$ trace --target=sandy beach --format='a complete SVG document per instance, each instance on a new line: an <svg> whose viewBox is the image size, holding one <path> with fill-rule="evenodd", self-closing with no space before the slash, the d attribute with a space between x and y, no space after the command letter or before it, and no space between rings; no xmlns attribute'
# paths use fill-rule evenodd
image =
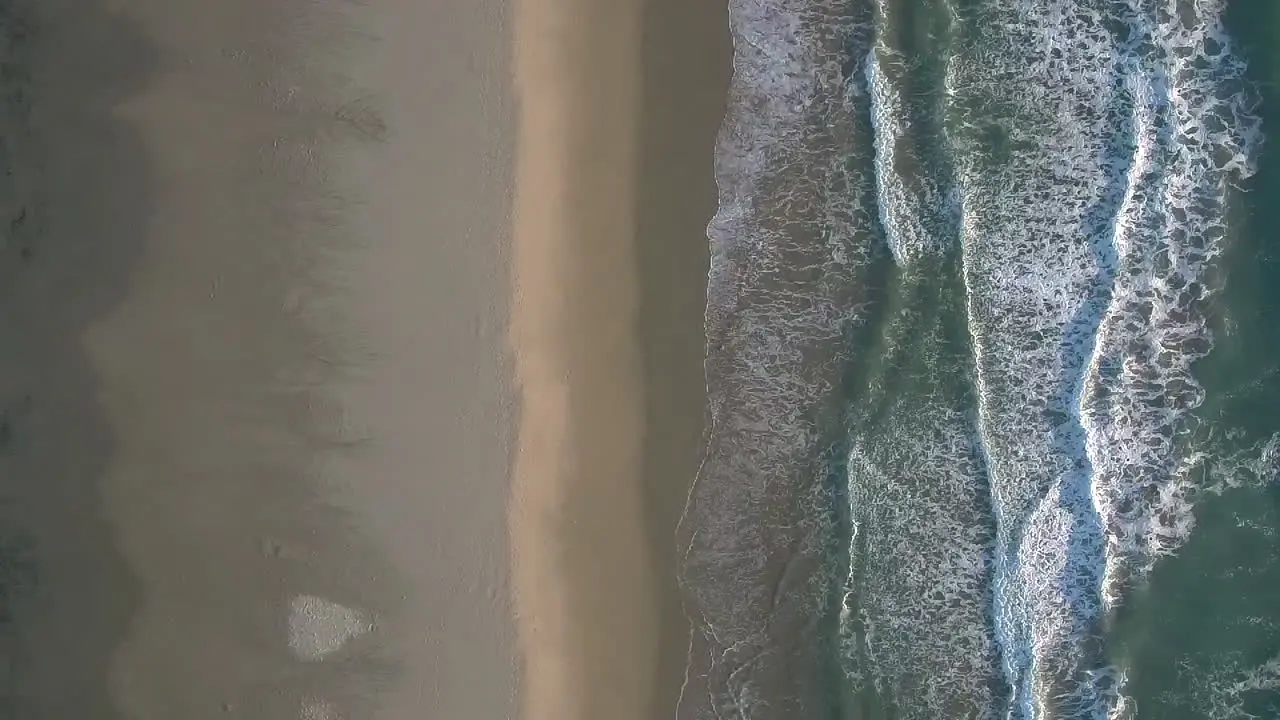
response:
<svg viewBox="0 0 1280 720"><path fill-rule="evenodd" d="M428 3L279 0L44 0L5 5L7 107L0 121L6 171L0 207L0 349L0 715L16 718L388 718L646 718L668 716L679 688L688 634L674 586L672 535L702 436L701 313L707 256L703 228L714 207L710 154L728 74L723 8L710 1L693 10L673 0L541 0Z"/></svg>
<svg viewBox="0 0 1280 720"><path fill-rule="evenodd" d="M728 81L727 9L716 3L562 0L522 0L516 11L516 89L520 105L514 238L513 343L522 404L511 508L516 609L525 670L522 710L526 719L672 717L682 677L689 632L674 588L674 528L697 463L703 422L702 323L707 257L704 228L715 208L710 156Z"/></svg>
<svg viewBox="0 0 1280 720"><path fill-rule="evenodd" d="M4 645L12 677L5 695L17 718L411 718L427 708L440 717L513 717L517 690L507 583L506 514L511 423L505 332L512 113L508 64L510 30L502 3L331 3L54 0L31 7L30 138L6 137L29 209L30 249L6 248L4 328L3 394L11 420L2 478L35 571L11 609L16 630Z"/></svg>

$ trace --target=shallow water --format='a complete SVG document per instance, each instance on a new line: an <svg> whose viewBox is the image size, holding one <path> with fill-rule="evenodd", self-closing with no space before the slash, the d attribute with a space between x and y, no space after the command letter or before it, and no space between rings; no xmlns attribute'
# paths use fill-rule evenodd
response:
<svg viewBox="0 0 1280 720"><path fill-rule="evenodd" d="M1273 586L1280 418L1275 417L1271 271L1272 156L1265 144L1274 56L1265 42L1275 14L1268 6L1210 0L841 2L734 0L735 78L717 156L721 208L709 227L713 258L707 311L709 392L713 421L708 452L681 526L686 607L697 629L680 717L981 718L1266 718L1280 709L1280 651L1266 599Z"/></svg>

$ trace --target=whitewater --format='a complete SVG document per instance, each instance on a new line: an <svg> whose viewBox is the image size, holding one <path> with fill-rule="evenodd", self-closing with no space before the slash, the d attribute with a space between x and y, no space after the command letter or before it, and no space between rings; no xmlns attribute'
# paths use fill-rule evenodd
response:
<svg viewBox="0 0 1280 720"><path fill-rule="evenodd" d="M1125 689L1129 670L1108 648L1115 617L1161 559L1175 555L1194 531L1196 502L1223 483L1200 408L1205 394L1194 369L1214 348L1215 262L1232 242L1231 207L1255 169L1262 140L1257 98L1224 25L1220 0L990 0L912 4L892 1L732 0L735 76L715 158L721 205L708 230L712 253L706 316L708 394L712 420L707 450L680 528L681 582L694 630L679 718L1143 718Z"/></svg>

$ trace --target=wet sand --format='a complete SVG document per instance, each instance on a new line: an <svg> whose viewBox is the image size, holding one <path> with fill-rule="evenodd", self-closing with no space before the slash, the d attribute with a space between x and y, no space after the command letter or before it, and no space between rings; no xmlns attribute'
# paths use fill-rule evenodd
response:
<svg viewBox="0 0 1280 720"><path fill-rule="evenodd" d="M26 234L5 246L0 362L7 442L0 463L9 546L5 591L3 716L15 718L312 718L512 717L517 687L507 583L506 502L511 423L505 328L512 121L508 63L510 30L501 1L466 3L140 0L43 0L31 6L30 138L6 133L22 214Z"/></svg>
<svg viewBox="0 0 1280 720"><path fill-rule="evenodd" d="M547 0L359 3L347 0L44 0L0 6L0 26L25 18L27 42L4 45L0 206L0 434L0 716L16 718L421 718L651 718L671 715L683 668L688 631L675 593L672 536L702 436L701 315L706 267L705 224L714 208L710 155L728 76L723 7L719 2ZM512 55L521 53L525 113L518 133Z"/></svg>
<svg viewBox="0 0 1280 720"><path fill-rule="evenodd" d="M709 253L705 229L716 208L717 196L711 155L724 114L731 69L732 50L728 29L728 3L720 0L646 0L642 16L641 155L637 191L636 260L640 278L639 325L646 416L642 487L648 534L657 581L656 599L660 626L653 717L672 717L683 680L689 644L687 623L675 581L675 529L685 505L689 487L700 462L706 420L703 321Z"/></svg>
<svg viewBox="0 0 1280 720"><path fill-rule="evenodd" d="M683 674L689 632L675 591L674 529L698 460L703 421L702 326L707 257L704 227L714 211L711 153L728 81L727 10L719 3L618 0L521 0L516 13L516 84L520 107L514 247L513 343L523 404L511 508L516 605L525 676L522 716L533 720L672 717Z"/></svg>

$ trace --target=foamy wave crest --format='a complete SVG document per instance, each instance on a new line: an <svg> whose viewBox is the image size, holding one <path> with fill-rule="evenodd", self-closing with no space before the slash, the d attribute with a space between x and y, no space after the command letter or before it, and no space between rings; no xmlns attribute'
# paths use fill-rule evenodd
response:
<svg viewBox="0 0 1280 720"><path fill-rule="evenodd" d="M696 626L688 678L679 709L680 718L748 717L754 720L816 716L829 705L830 679L837 675L833 633L822 628L838 601L839 583L827 560L839 531L839 486L832 481L833 449L839 442L844 344L862 317L862 274L873 264L879 242L873 235L872 182L857 159L867 155L865 91L844 60L852 52L865 56L867 19L844 3L815 3L810 0L735 0L730 11L735 73L716 156L720 209L708 228L712 251L706 320L708 393L712 419L706 457L690 495L680 534L687 544L680 572L688 613Z"/></svg>
<svg viewBox="0 0 1280 720"><path fill-rule="evenodd" d="M1191 507L1202 489L1196 485L1195 458L1178 439L1190 432L1191 412L1202 401L1202 391L1191 371L1193 363L1208 352L1213 338L1204 321L1204 306L1212 290L1204 274L1226 239L1225 206L1229 184L1252 173L1260 129L1246 93L1242 92L1243 64L1233 55L1221 24L1222 2L1193 3L1190 17L1171 5L1144 12L1138 7L1126 18L1136 37L1147 38L1154 50L1137 57L1129 77L1139 147L1113 237L1119 259L1112 301L1103 320L1080 404L1094 475L1094 499L1107 530L1108 548L1103 593L1109 605L1118 603L1131 580L1148 572L1156 559L1177 549L1190 533L1194 520Z"/></svg>
<svg viewBox="0 0 1280 720"><path fill-rule="evenodd" d="M935 253L949 245L952 238L948 225L954 200L942 187L938 157L928 157L928 149L919 142L909 142L908 133L914 124L926 119L919 116L932 110L930 106L909 103L904 81L912 63L893 42L898 30L889 0L876 0L875 41L865 63L866 80L869 91L871 120L874 134L875 172L879 218L889 248L898 264L905 266L926 255Z"/></svg>
<svg viewBox="0 0 1280 720"><path fill-rule="evenodd" d="M938 388L903 395L896 387L889 394L874 393L861 403L849 460L849 510L854 530L849 553L851 564L841 623L856 693L872 692L901 719L931 720L942 717L995 718L1007 701L989 614L993 530L989 517L985 473L966 399Z"/></svg>
<svg viewBox="0 0 1280 720"><path fill-rule="evenodd" d="M1190 368L1211 346L1201 309L1210 292L1203 274L1224 239L1223 205L1230 180L1249 174L1258 133L1236 60L1221 29L1219 2L1102 4L1035 3L1014 0L989 4L961 20L967 36L948 73L961 192L965 281L980 397L981 427L998 527L995 584L995 621L1018 717L1122 717L1131 711L1121 693L1124 671L1106 665L1099 641L1110 611L1156 558L1175 549L1190 528L1192 458L1181 444L1201 395Z"/></svg>
<svg viewBox="0 0 1280 720"><path fill-rule="evenodd" d="M1115 611L1158 559L1177 550L1192 528L1194 502L1247 476L1273 474L1280 452L1270 445L1228 470L1207 459L1195 417L1203 392L1191 369L1213 346L1204 314L1213 292L1208 270L1228 239L1225 212L1234 184L1253 172L1260 131L1241 67L1221 26L1222 0L995 0L953 4L947 38L954 43L941 95L894 44L900 29L889 1L733 0L734 76L715 161L721 205L708 230L712 251L706 320L708 393L712 420L708 448L681 525L685 605L695 625L681 719L816 717L833 706L827 685L844 671L903 717L1128 718L1136 711L1124 692L1126 669L1111 665L1105 636ZM896 383L862 388L852 410L840 392L850 373L904 372L883 362L875 372L848 353L884 318L891 355L933 354ZM918 328L912 311L944 303L959 272L965 309ZM949 318L967 322L969 346L945 340ZM954 385L971 359L975 400Z"/></svg>
<svg viewBox="0 0 1280 720"><path fill-rule="evenodd" d="M1068 716L1092 711L1108 693L1109 674L1096 657L1081 653L1081 639L1092 635L1099 610L1096 589L1101 576L1102 541L1089 493L1089 472L1079 425L1074 422L1074 399L1114 263L1109 245L1099 236L1113 210L1126 162L1116 146L1117 129L1128 125L1115 89L1119 82L1112 39L1099 17L1081 16L1060 5L1005 2L962 20L966 35L950 69L948 91L958 116L955 134L961 200L963 268L978 387L981 436L991 479L992 502L998 530L994 587L996 628L1017 717Z"/></svg>

